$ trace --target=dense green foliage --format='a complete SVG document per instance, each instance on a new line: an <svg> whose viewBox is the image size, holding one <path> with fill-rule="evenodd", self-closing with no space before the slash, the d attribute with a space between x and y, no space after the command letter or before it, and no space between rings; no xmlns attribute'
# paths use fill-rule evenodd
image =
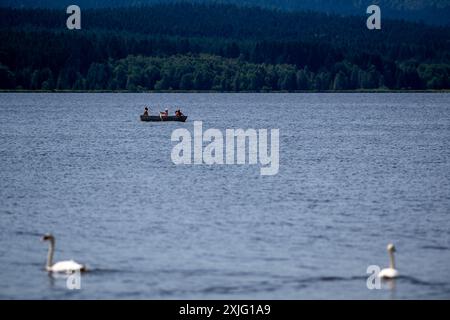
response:
<svg viewBox="0 0 450 320"><path fill-rule="evenodd" d="M307 12L290 13L259 9L240 8L229 5L208 5L172 4L137 8L84 10L82 20L82 31L69 31L65 29L66 13L59 10L22 10L0 9L0 89L22 89L137 90L212 90L231 91L254 90L308 90L391 89L450 89L450 29L396 21L385 21L381 31L370 31L365 28L365 18L343 17Z"/></svg>

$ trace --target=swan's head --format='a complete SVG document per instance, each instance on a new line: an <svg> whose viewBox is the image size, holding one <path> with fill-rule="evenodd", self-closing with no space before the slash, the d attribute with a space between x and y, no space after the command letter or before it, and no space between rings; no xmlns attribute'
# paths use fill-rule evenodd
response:
<svg viewBox="0 0 450 320"><path fill-rule="evenodd" d="M54 241L54 237L53 235L48 233L49 234L46 234L42 237L42 241Z"/></svg>
<svg viewBox="0 0 450 320"><path fill-rule="evenodd" d="M394 245L392 244L388 244L387 249L388 252L396 252L396 249Z"/></svg>

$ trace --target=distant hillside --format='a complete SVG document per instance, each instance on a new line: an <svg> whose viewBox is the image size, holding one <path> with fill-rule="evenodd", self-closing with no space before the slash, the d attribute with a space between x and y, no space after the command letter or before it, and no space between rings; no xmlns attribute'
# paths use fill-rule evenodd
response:
<svg viewBox="0 0 450 320"><path fill-rule="evenodd" d="M450 88L450 27L435 27L404 21L385 21L381 31L368 31L363 17L345 17L321 13L276 11L260 8L245 8L232 5L179 3L140 7L96 9L84 10L81 31L68 31L65 25L66 15L62 10L0 8L0 89L55 90L201 90L240 91L396 89L413 90Z"/></svg>
<svg viewBox="0 0 450 320"><path fill-rule="evenodd" d="M432 24L450 24L450 0L77 0L76 3L81 6L87 8L96 8L109 7L149 5L157 3L162 3L186 1L193 2L210 2L230 3L238 5L244 5L259 6L287 10L312 10L321 12L342 14L347 15L364 15L368 5L373 4L377 4L381 5L383 16L390 18L417 21L422 21ZM1 0L0 6L5 6L31 8L62 8L75 2L71 0Z"/></svg>

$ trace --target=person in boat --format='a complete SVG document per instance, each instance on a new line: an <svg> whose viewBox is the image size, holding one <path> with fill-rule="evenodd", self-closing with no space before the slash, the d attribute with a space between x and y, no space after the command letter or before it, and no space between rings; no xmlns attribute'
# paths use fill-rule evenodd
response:
<svg viewBox="0 0 450 320"><path fill-rule="evenodd" d="M179 117L183 116L183 114L180 109L179 109L175 111L175 116Z"/></svg>
<svg viewBox="0 0 450 320"><path fill-rule="evenodd" d="M165 117L169 116L169 112L167 108L164 112L160 112L160 116L164 116Z"/></svg>
<svg viewBox="0 0 450 320"><path fill-rule="evenodd" d="M143 116L144 115L145 116L149 116L149 111L148 107L145 107L144 112Z"/></svg>

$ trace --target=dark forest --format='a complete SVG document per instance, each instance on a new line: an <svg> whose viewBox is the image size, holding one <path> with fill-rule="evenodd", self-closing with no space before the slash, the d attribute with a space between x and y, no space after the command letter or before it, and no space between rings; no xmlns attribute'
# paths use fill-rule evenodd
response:
<svg viewBox="0 0 450 320"><path fill-rule="evenodd" d="M450 89L450 28L403 21L383 20L382 30L368 30L365 26L365 17L345 17L312 12L285 12L266 9L236 7L232 5L175 3L141 7L82 10L82 30L66 30L66 10L44 9L0 9L0 89L13 90L118 90L141 91L153 90L278 91L316 90L435 90Z"/></svg>

